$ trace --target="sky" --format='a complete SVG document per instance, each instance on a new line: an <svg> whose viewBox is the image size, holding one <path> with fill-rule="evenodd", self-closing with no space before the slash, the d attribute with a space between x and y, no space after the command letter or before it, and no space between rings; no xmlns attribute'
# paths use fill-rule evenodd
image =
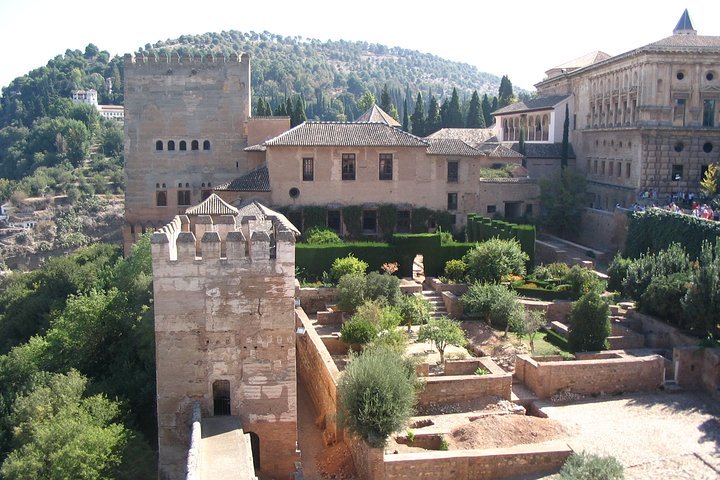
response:
<svg viewBox="0 0 720 480"><path fill-rule="evenodd" d="M0 87L6 86L15 78L45 64L52 58L68 49L84 49L89 42L113 54L131 53L146 44L190 34L236 30L244 32L254 31L309 38L363 41L407 48L474 65L481 71L508 76L514 85L532 91L547 69L596 50L616 55L669 36L686 7L699 35L720 35L720 0L657 1L639 0L605 0L592 3L580 0L534 1L523 0L490 2L446 0L442 2L367 0L361 2L306 0L247 1L125 0L114 2L96 2L72 0L0 0L0 49L2 60Z"/></svg>

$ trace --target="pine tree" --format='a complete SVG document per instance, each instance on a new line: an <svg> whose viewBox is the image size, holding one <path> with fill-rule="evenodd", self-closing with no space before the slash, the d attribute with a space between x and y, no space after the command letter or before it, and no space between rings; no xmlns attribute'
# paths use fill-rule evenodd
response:
<svg viewBox="0 0 720 480"><path fill-rule="evenodd" d="M458 94L456 88L453 88L451 99L449 105L447 116L447 123L449 128L462 128L464 125L462 113Z"/></svg>
<svg viewBox="0 0 720 480"><path fill-rule="evenodd" d="M482 115L484 119L484 123L486 127L490 126L494 123L491 113L493 109L489 100L487 94L484 94L482 101Z"/></svg>
<svg viewBox="0 0 720 480"><path fill-rule="evenodd" d="M425 136L429 135L437 131L441 128L441 124L442 120L440 115L440 111L437 99L433 95L430 98L426 123Z"/></svg>
<svg viewBox="0 0 720 480"><path fill-rule="evenodd" d="M512 84L507 75L504 75L501 80L498 94L499 100L499 104L500 108L504 107L514 102L514 97Z"/></svg>
<svg viewBox="0 0 720 480"><path fill-rule="evenodd" d="M419 137L424 137L426 134L426 121L424 107L421 93L418 93L416 101L415 110L411 117L412 127L412 133Z"/></svg>
<svg viewBox="0 0 720 480"><path fill-rule="evenodd" d="M479 96L477 92L478 91L474 91L471 98L469 105L466 122L466 128L485 128L486 125L482 110Z"/></svg>
<svg viewBox="0 0 720 480"><path fill-rule="evenodd" d="M409 126L409 119L408 112L407 97L403 102L403 114L402 129L407 132L409 132L410 131Z"/></svg>
<svg viewBox="0 0 720 480"><path fill-rule="evenodd" d="M561 168L565 168L568 164L569 152L569 107L566 102L564 125L563 123L563 130L561 156Z"/></svg>

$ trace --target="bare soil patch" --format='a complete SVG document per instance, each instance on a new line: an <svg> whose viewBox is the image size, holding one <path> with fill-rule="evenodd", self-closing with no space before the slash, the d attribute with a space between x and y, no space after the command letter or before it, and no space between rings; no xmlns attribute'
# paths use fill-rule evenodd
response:
<svg viewBox="0 0 720 480"><path fill-rule="evenodd" d="M355 478L352 456L348 446L342 441L331 446L327 446L316 455L315 462L317 469L322 476L327 479L350 480Z"/></svg>
<svg viewBox="0 0 720 480"><path fill-rule="evenodd" d="M560 423L553 420L521 415L490 415L481 417L468 424L454 428L447 439L450 449L476 449L499 448L525 444L538 443L556 439L565 435L566 431Z"/></svg>

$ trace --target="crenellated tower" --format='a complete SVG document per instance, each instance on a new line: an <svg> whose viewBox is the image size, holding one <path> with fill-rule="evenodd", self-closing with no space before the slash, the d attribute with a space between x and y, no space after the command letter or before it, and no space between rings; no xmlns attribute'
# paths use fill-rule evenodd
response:
<svg viewBox="0 0 720 480"><path fill-rule="evenodd" d="M155 320L159 443L159 468L161 478L183 478L192 404L199 400L204 416L230 415L239 417L243 430L251 434L256 465L263 474L285 479L293 472L297 439L294 289L295 239L298 232L284 216L255 202L238 210L213 195L204 202L188 211L188 215L176 215L169 224L153 234L152 246Z"/></svg>

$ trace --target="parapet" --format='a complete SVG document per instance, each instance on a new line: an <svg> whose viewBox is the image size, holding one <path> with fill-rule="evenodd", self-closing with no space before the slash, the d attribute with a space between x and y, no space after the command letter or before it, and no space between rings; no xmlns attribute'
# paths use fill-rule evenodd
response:
<svg viewBox="0 0 720 480"><path fill-rule="evenodd" d="M171 52L168 54L163 54L155 52L147 52L143 54L124 54L124 61L126 68L134 68L146 66L150 67L158 65L164 66L171 65L197 65L218 66L222 65L248 63L251 56L247 53L224 55L211 52L201 55L190 54L181 56L176 52Z"/></svg>

